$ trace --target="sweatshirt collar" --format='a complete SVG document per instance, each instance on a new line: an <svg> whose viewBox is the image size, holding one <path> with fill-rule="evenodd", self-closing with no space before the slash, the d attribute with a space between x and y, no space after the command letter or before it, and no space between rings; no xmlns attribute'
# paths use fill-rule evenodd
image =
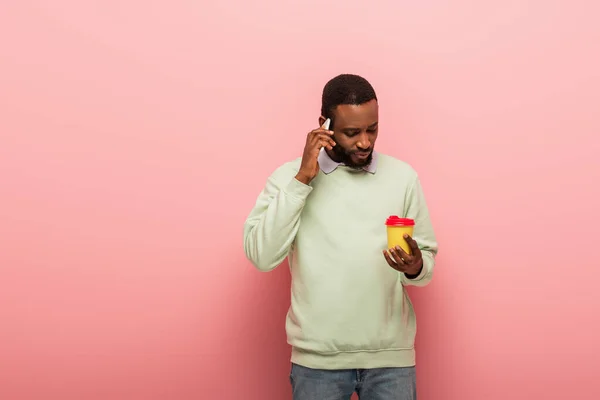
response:
<svg viewBox="0 0 600 400"><path fill-rule="evenodd" d="M332 172L339 166L343 164L336 162L330 158L325 149L321 149L318 158L319 165L321 170L327 175ZM372 174L376 173L377 166L378 154L374 149L372 160L370 164L362 168L363 170Z"/></svg>

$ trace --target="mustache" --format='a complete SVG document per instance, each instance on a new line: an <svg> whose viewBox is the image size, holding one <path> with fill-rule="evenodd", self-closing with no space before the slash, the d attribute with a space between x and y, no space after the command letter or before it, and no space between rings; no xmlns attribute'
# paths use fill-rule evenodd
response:
<svg viewBox="0 0 600 400"><path fill-rule="evenodd" d="M375 146L371 146L369 149L365 150L349 150L338 145L337 145L333 147L333 149L334 153L342 157L346 156L346 157L359 153L367 153L372 154Z"/></svg>

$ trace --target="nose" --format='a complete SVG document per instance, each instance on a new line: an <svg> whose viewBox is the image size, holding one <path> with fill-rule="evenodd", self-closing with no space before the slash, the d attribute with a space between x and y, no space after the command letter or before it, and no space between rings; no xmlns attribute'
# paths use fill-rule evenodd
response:
<svg viewBox="0 0 600 400"><path fill-rule="evenodd" d="M363 132L359 138L358 142L357 143L357 147L361 150L368 150L371 146L371 142L366 132Z"/></svg>

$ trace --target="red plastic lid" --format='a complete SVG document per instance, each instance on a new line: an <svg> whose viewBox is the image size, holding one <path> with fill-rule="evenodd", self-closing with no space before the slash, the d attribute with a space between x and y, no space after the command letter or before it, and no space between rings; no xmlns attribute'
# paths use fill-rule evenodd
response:
<svg viewBox="0 0 600 400"><path fill-rule="evenodd" d="M401 218L397 216L394 215L387 218L386 223L387 226L414 226L416 222L412 219L406 218Z"/></svg>

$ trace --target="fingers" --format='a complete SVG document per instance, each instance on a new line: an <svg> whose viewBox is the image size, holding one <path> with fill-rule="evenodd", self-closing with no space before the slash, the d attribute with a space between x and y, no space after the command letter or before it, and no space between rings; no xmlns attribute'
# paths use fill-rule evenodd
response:
<svg viewBox="0 0 600 400"><path fill-rule="evenodd" d="M382 251L389 266L398 271L405 273L415 274L417 269L422 267L422 255L417 243L413 238L406 234L404 237L410 248L410 255L399 246Z"/></svg>
<svg viewBox="0 0 600 400"><path fill-rule="evenodd" d="M319 148L319 149L322 147L326 147L331 150L336 144L334 140L328 135L328 134L317 131L316 132L311 141L311 145L320 147Z"/></svg>
<svg viewBox="0 0 600 400"><path fill-rule="evenodd" d="M310 138L311 136L314 140L315 137L321 137L331 138L333 134L333 131L326 130L320 129L319 129L312 131L309 135Z"/></svg>
<svg viewBox="0 0 600 400"><path fill-rule="evenodd" d="M396 270L402 272L401 270L401 266L391 257L389 252L386 249L385 251L384 249L383 254L389 266Z"/></svg>
<svg viewBox="0 0 600 400"><path fill-rule="evenodd" d="M414 260L413 256L406 253L401 247L397 246L388 250L390 251L390 252L393 258L397 263L402 264L407 264L411 265Z"/></svg>
<svg viewBox="0 0 600 400"><path fill-rule="evenodd" d="M328 150L332 150L335 145L335 143L333 143L330 141L321 140L319 143L319 149L324 147L328 149Z"/></svg>
<svg viewBox="0 0 600 400"><path fill-rule="evenodd" d="M409 265L414 263L418 258L417 254L413 253L414 254L409 254L404 251L400 246L395 246L395 247L388 249L391 259L398 264L404 264Z"/></svg>
<svg viewBox="0 0 600 400"><path fill-rule="evenodd" d="M404 237L410 248L413 255L414 256L420 253L420 250L417 243L410 235L406 234L405 233Z"/></svg>
<svg viewBox="0 0 600 400"><path fill-rule="evenodd" d="M413 268L412 261L410 262L406 258L404 259L398 255L397 249L390 249L385 251L384 249L383 254L389 266L394 269L400 272L404 273L408 273L411 268Z"/></svg>
<svg viewBox="0 0 600 400"><path fill-rule="evenodd" d="M324 147L331 150L336 146L336 142L332 139L333 131L328 130L330 122L328 118L321 127L312 131L308 133L307 138L307 145L319 150Z"/></svg>
<svg viewBox="0 0 600 400"><path fill-rule="evenodd" d="M329 130L330 123L330 119L329 118L324 121L320 128L311 131L308 135L308 141L311 143L315 143L313 140L317 137L319 137L323 135L325 135L325 137L330 137L333 135L333 131ZM332 144L335 145L335 143Z"/></svg>
<svg viewBox="0 0 600 400"><path fill-rule="evenodd" d="M330 150L334 149L333 148L336 144L334 140L330 137L321 137L320 144L321 142L322 147L326 147Z"/></svg>

